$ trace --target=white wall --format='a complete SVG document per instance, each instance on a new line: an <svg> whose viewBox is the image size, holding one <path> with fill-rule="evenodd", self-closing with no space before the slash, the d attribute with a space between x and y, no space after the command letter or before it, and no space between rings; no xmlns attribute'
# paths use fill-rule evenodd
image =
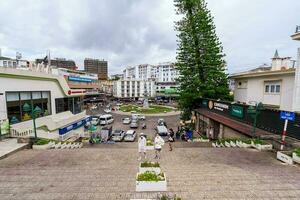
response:
<svg viewBox="0 0 300 200"><path fill-rule="evenodd" d="M246 78L240 79L236 79L235 89L234 94L234 100L247 103L247 104L251 101L262 102L263 104L267 104L277 106L282 110L292 111L294 83L294 73L290 74L280 75L276 75L257 77ZM265 94L265 81L275 81L275 80L281 82L280 94ZM247 88L238 89L237 85L240 80L247 80Z"/></svg>
<svg viewBox="0 0 300 200"><path fill-rule="evenodd" d="M3 95L0 95L0 119L4 119L7 118L6 107L6 99L5 92L29 91L50 91L51 99L51 108L52 114L56 113L55 110L55 99L65 97L64 93L62 91L57 82L53 81L33 80L24 79L8 78L0 77L0 93L3 93Z"/></svg>

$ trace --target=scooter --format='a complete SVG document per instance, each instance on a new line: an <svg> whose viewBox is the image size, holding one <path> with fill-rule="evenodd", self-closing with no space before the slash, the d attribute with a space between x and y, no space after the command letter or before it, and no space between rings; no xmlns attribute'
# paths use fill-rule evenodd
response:
<svg viewBox="0 0 300 200"><path fill-rule="evenodd" d="M146 124L144 122L142 125L142 129L146 129Z"/></svg>

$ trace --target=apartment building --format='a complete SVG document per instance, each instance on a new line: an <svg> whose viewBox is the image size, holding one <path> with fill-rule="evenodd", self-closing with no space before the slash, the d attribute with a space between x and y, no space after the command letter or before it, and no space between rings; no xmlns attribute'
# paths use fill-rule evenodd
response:
<svg viewBox="0 0 300 200"><path fill-rule="evenodd" d="M101 80L107 80L108 78L108 62L103 60L87 58L84 61L84 69L86 72L93 73L98 75L98 79Z"/></svg>

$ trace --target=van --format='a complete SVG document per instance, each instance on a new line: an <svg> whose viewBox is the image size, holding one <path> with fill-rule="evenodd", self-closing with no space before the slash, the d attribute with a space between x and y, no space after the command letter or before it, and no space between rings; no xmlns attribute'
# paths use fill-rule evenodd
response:
<svg viewBox="0 0 300 200"><path fill-rule="evenodd" d="M161 136L167 136L168 134L168 128L167 130L166 126L160 125L156 127L156 129L157 133Z"/></svg>
<svg viewBox="0 0 300 200"><path fill-rule="evenodd" d="M100 118L100 125L105 125L113 123L114 120L111 114L107 114L105 115L101 115Z"/></svg>

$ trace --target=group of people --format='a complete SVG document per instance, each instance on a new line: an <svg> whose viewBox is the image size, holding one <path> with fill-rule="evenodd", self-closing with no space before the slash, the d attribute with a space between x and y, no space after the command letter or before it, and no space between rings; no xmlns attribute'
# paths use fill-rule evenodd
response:
<svg viewBox="0 0 300 200"><path fill-rule="evenodd" d="M144 159L146 159L146 150L147 142L146 135L142 133L141 132L138 142L139 160ZM161 157L161 150L165 143L165 141L157 132L154 139L154 145L155 155L154 159L160 159ZM175 140L174 138L175 134L173 130L173 129L170 128L168 133L168 137L169 151L172 151L173 149L172 144Z"/></svg>

